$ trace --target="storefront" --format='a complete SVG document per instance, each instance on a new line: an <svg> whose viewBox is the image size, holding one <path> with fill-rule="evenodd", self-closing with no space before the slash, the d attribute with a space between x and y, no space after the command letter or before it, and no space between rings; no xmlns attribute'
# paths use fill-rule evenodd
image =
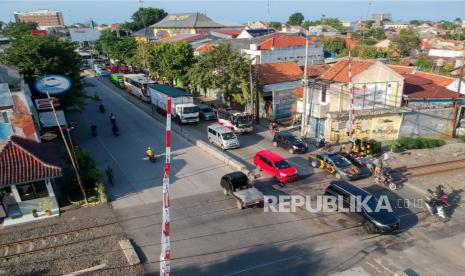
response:
<svg viewBox="0 0 465 276"><path fill-rule="evenodd" d="M408 110L396 109L387 110L383 109L378 110L362 111L357 112L356 117L354 135L356 138L363 139L363 138L380 140L393 140L398 138L402 120L402 114ZM333 142L338 142L347 141L350 127L347 112L330 112L325 123L325 138Z"/></svg>

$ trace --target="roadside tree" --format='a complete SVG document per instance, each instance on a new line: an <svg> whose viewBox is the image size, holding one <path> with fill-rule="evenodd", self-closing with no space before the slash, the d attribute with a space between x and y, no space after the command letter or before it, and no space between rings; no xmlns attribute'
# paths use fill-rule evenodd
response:
<svg viewBox="0 0 465 276"><path fill-rule="evenodd" d="M2 33L6 36L10 38L18 38L25 35L31 34L31 31L37 29L37 23L33 22L12 22L5 24L2 28Z"/></svg>
<svg viewBox="0 0 465 276"><path fill-rule="evenodd" d="M12 42L10 47L5 50L5 54L0 57L0 61L16 67L24 76L26 81L32 89L35 80L39 77L51 74L57 74L66 76L70 78L72 82L71 92L63 95L60 99L63 104L67 107L74 106L81 109L84 105L83 100L84 95L82 90L82 86L80 73L81 61L80 57L75 51L75 45L71 42L60 39L58 36L52 35L42 36L24 35Z"/></svg>
<svg viewBox="0 0 465 276"><path fill-rule="evenodd" d="M393 46L398 50L399 50L402 56L406 56L408 55L410 50L414 50L419 48L420 42L420 40L417 34L412 30L409 30L403 29L398 33L400 34L395 35L392 40Z"/></svg>
<svg viewBox="0 0 465 276"><path fill-rule="evenodd" d="M148 26L152 25L162 20L167 14L163 9L149 7L147 8L140 8L131 16L132 22L124 22L121 27L126 30L132 31L136 31Z"/></svg>
<svg viewBox="0 0 465 276"><path fill-rule="evenodd" d="M287 24L292 25L302 25L302 24L304 20L304 15L302 13L298 12L291 14L288 20Z"/></svg>

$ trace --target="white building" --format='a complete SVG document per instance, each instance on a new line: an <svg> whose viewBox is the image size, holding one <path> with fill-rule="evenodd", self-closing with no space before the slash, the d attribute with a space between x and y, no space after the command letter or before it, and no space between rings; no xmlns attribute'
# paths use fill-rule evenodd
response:
<svg viewBox="0 0 465 276"><path fill-rule="evenodd" d="M242 49L242 52L252 59L254 64L263 64L296 61L301 66L303 66L305 61L305 44L306 38L299 36L276 36L268 39L259 44L251 44L249 49ZM324 59L323 45L319 44L311 43L309 45L309 55L308 64L322 64Z"/></svg>
<svg viewBox="0 0 465 276"><path fill-rule="evenodd" d="M316 26L310 26L308 31L310 36L336 36L341 34L342 33L338 30L330 26L326 25L320 25Z"/></svg>

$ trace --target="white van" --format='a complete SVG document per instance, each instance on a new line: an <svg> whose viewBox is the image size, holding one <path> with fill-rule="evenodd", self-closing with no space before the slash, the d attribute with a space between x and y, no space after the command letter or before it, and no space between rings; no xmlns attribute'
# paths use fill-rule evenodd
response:
<svg viewBox="0 0 465 276"><path fill-rule="evenodd" d="M239 141L237 137L233 131L221 125L217 124L213 124L213 125L208 126L208 139L210 143L215 144L220 147L224 150L227 149L238 148L240 145Z"/></svg>

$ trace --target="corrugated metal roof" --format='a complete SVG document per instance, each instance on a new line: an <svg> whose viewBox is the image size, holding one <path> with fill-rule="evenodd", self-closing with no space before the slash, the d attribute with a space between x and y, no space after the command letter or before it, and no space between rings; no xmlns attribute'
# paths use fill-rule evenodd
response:
<svg viewBox="0 0 465 276"><path fill-rule="evenodd" d="M172 97L193 96L183 91L167 85L159 84L150 84L149 87L155 90L165 94Z"/></svg>
<svg viewBox="0 0 465 276"><path fill-rule="evenodd" d="M200 13L178 13L176 14L169 14L163 19L159 22L151 26L157 28L220 28L225 26L215 22L204 14Z"/></svg>

